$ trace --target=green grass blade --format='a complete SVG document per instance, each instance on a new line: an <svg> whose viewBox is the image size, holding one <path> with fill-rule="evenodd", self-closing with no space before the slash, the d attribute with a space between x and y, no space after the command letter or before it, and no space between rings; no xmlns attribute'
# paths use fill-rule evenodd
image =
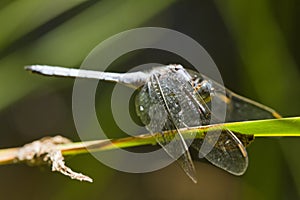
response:
<svg viewBox="0 0 300 200"><path fill-rule="evenodd" d="M300 136L300 117L295 117L291 118L274 119L266 120L259 120L251 121L237 122L224 124L224 126L233 131L239 132L243 134L254 134L256 138L257 137L281 137Z"/></svg>
<svg viewBox="0 0 300 200"><path fill-rule="evenodd" d="M206 126L188 128L180 129L182 134L188 136L192 136L198 138L203 138L205 134L204 133L210 130L216 130L225 127L233 131L241 133L241 134L254 135L257 137L283 137L300 136L300 117L295 117L293 118L288 118L265 120L247 121L241 122L237 122L222 124L218 124ZM135 147L139 146L148 145L155 145L156 143L155 137L150 133L134 137L130 137L117 139L104 140L88 141L71 143L60 145L58 147L64 155L74 155L79 154L86 153L90 151L100 151L111 150L121 148ZM18 149L19 148L13 148L9 149L0 149L0 165L14 163ZM176 132L168 131L170 132L165 132L165 134L176 134ZM196 133L196 135L190 134L191 133ZM157 132L156 135L161 136Z"/></svg>
<svg viewBox="0 0 300 200"><path fill-rule="evenodd" d="M204 133L210 130L215 130L221 127L225 127L233 131L238 132L242 134L253 135L257 137L295 137L300 136L300 117L295 117L291 118L287 118L266 120L261 120L238 122L228 123L224 124L220 124L205 126L181 129L181 133L184 135L192 135L189 133L196 133L196 138L204 138ZM147 145L152 145L156 144L155 138L150 134L145 134L135 137L130 137L118 139L91 141L83 143L73 143L61 146L63 153L68 155L72 154L76 154L76 152L85 153L86 149L81 149L82 145L92 151L100 151L121 148L133 147ZM174 132L168 132L168 134L174 134ZM76 148L71 148L74 146Z"/></svg>

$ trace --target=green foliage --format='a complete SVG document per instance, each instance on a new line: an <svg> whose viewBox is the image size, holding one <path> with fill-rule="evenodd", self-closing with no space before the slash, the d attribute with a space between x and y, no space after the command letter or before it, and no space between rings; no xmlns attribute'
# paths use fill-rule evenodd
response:
<svg viewBox="0 0 300 200"><path fill-rule="evenodd" d="M241 60L239 70L240 74L243 78L244 87L244 91L249 91L249 95L253 98L255 97L265 104L275 108L285 116L299 115L299 106L300 90L296 88L299 83L299 69L296 64L297 56L293 56L293 50L298 45L294 41L298 40L297 32L298 30L295 25L297 18L294 16L297 11L296 1L281 1L277 2L264 0L257 0L245 2L236 0L225 1L215 0L217 5L229 30L234 37ZM281 199L284 193L285 198L289 194L299 196L294 198L299 198L300 194L300 178L298 170L292 170L295 166L300 167L299 154L299 140L294 138L292 144L286 140L282 140L278 142L269 142L265 140L254 145L252 155L253 161L257 163L256 168L261 170L251 170L251 165L247 175L248 183L244 188L244 195L245 199ZM283 181L283 176L290 173L291 181L296 183L297 187L287 187L291 184ZM253 195L253 190L260 190L258 196ZM269 167L270 162L275 167Z"/></svg>

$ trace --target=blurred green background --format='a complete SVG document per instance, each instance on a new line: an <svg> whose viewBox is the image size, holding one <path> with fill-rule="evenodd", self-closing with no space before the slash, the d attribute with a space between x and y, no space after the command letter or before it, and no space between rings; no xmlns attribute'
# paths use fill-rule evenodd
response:
<svg viewBox="0 0 300 200"><path fill-rule="evenodd" d="M0 127L0 148L19 146L41 137L60 134L79 142L72 116L72 79L61 79L33 75L23 70L23 65L42 64L78 67L90 51L103 40L115 34L132 28L148 26L171 28L188 35L200 43L209 53L219 68L226 86L236 92L274 108L285 117L299 115L300 105L299 73L300 59L299 47L300 43L299 0L264 0L242 1L235 0L223 1L180 1L173 0L157 1L109 0L73 1L1 0L0 5ZM236 177L206 163L196 162L199 184L193 184L176 164L155 172L144 174L130 174L113 170L100 163L90 155L80 155L68 158L66 163L75 170L84 172L94 178L94 184L75 181L56 173L51 173L48 168L34 168L23 165L0 166L0 199L160 199L300 199L300 162L299 158L300 140L293 138L277 138L263 139L259 138L249 148L250 164L245 176ZM144 50L132 53L121 58L114 62L110 69L125 71L136 65L152 62L166 63L185 63L182 59L164 52ZM99 113L109 116L110 92L114 85L109 83L101 83L101 87L106 90L98 97ZM120 131L110 116L102 122L109 130L108 137L120 137Z"/></svg>

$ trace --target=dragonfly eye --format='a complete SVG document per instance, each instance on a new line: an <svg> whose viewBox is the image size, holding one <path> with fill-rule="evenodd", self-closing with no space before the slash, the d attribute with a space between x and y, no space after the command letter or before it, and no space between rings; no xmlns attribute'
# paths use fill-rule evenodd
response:
<svg viewBox="0 0 300 200"><path fill-rule="evenodd" d="M196 86L196 91L197 89L198 94L200 94L200 95L204 101L208 102L210 99L210 94L212 90L212 86L211 83L205 80L204 80Z"/></svg>
<svg viewBox="0 0 300 200"><path fill-rule="evenodd" d="M178 64L172 64L174 65L169 65L169 67L175 71L183 70L184 68L183 69L182 65Z"/></svg>

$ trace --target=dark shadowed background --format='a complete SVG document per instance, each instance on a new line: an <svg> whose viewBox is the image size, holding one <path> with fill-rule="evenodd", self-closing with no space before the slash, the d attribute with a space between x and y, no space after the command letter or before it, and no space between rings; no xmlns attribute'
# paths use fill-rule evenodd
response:
<svg viewBox="0 0 300 200"><path fill-rule="evenodd" d="M115 34L132 28L148 26L169 28L182 32L199 42L209 53L219 68L226 86L236 92L274 108L285 117L299 115L300 108L299 69L300 63L299 44L300 26L299 17L300 9L298 0L282 0L270 1L266 0L242 1L233 0L225 1L182 1L178 0L152 1L115 0L91 1L48 1L2 0L0 6L0 148L19 146L38 138L59 134L79 142L72 116L72 88L74 80L39 76L24 71L23 66L31 64L42 64L78 67L91 50L102 41ZM263 139L259 138L248 148L250 160L248 171L241 177L236 177L205 162L196 162L199 184L193 184L176 163L159 171L145 174L130 174L110 169L88 154L69 157L66 163L74 169L90 175L94 180L93 184L75 181L56 173L51 173L48 168L37 168L19 165L0 166L0 199L165 199L300 199L300 162L299 158L300 146L300 139L284 138ZM125 72L134 66L145 63L186 63L183 59L167 52L152 50L141 50L124 55L114 62L109 68L113 71ZM100 122L106 127L108 137L112 138L124 136L114 122L110 110L110 93L115 85L110 83L99 83L102 93L97 95L97 110L100 115L108 116Z"/></svg>

